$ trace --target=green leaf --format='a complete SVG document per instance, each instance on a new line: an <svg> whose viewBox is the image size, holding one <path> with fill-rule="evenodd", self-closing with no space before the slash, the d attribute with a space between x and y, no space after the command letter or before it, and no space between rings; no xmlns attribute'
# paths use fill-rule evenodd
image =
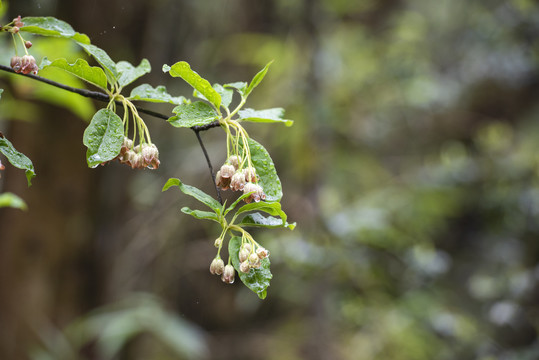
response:
<svg viewBox="0 0 539 360"><path fill-rule="evenodd" d="M182 104L174 108L173 111L176 115L166 120L175 127L188 127L205 125L219 119L219 116L215 110L211 106L203 102L200 101L188 104Z"/></svg>
<svg viewBox="0 0 539 360"><path fill-rule="evenodd" d="M282 197L282 189L280 180L278 176L273 162L270 156L264 147L253 139L249 138L248 142L251 153L251 159L258 175L260 178L258 184L261 185L266 195L266 201L279 201ZM240 145L243 146L243 143L240 139Z"/></svg>
<svg viewBox="0 0 539 360"><path fill-rule="evenodd" d="M131 83L140 77L150 72L151 72L151 65L147 59L143 59L140 64L136 67L126 61L121 61L116 64L116 69L119 75L118 82L121 87L125 86Z"/></svg>
<svg viewBox="0 0 539 360"><path fill-rule="evenodd" d="M20 31L26 32L39 35L48 36L67 38L76 40L78 42L85 44L90 44L90 40L86 35L74 31L74 29L67 23L52 17L26 17L22 19L24 26L20 28Z"/></svg>
<svg viewBox="0 0 539 360"><path fill-rule="evenodd" d="M77 59L74 64L69 64L66 59L63 58L57 59L51 62L45 57L40 64L40 68L43 69L47 67L54 67L59 68L71 74L72 74L85 81L104 90L108 89L107 88L107 79L105 74L103 70L99 67L93 67L88 64L85 60L81 59Z"/></svg>
<svg viewBox="0 0 539 360"><path fill-rule="evenodd" d="M114 84L118 79L119 74L116 68L116 64L109 56L105 51L95 45L82 43L79 42L79 45L90 55L102 66L105 71L109 83Z"/></svg>
<svg viewBox="0 0 539 360"><path fill-rule="evenodd" d="M216 83L213 87L217 93L221 96L221 106L227 108L230 104L232 100L233 96L233 90L226 89L226 88L221 85ZM207 100L205 96L202 95L202 94L195 90L194 95L195 96L204 100Z"/></svg>
<svg viewBox="0 0 539 360"><path fill-rule="evenodd" d="M130 96L127 100L134 100L151 102L162 103L169 103L178 105L185 103L186 99L182 96L177 97L173 97L169 94L164 86L159 86L155 88L148 84L142 84L132 90Z"/></svg>
<svg viewBox="0 0 539 360"><path fill-rule="evenodd" d="M6 138L0 133L0 151L7 159L11 164L17 168L25 170L28 186L31 186L31 179L36 176L36 175L32 161L25 155L15 149L10 141Z"/></svg>
<svg viewBox="0 0 539 360"><path fill-rule="evenodd" d="M124 132L123 123L119 116L109 109L100 109L93 117L89 125L84 132L83 141L84 145L88 147L87 154L87 162L89 167L95 167L104 162L112 160L119 154L124 138Z"/></svg>
<svg viewBox="0 0 539 360"><path fill-rule="evenodd" d="M178 186L183 193L193 197L204 204L211 208L215 213L219 214L221 210L221 206L219 202L209 195L197 188L189 185L183 184L179 179L175 178L170 178L163 187L162 191L166 191L173 186Z"/></svg>
<svg viewBox="0 0 539 360"><path fill-rule="evenodd" d="M244 97L246 97L251 93L254 88L258 86L265 76L269 68L269 67L273 62L273 60L267 64L264 68L255 75L246 90L245 89Z"/></svg>
<svg viewBox="0 0 539 360"><path fill-rule="evenodd" d="M270 270L270 261L268 257L262 259L260 268L256 269L251 269L248 274L240 271L239 252L241 245L241 237L233 236L229 242L229 253L232 263L238 274L241 280L249 289L257 294L260 299L265 299L267 295L267 289L270 285L270 281L273 276Z"/></svg>
<svg viewBox="0 0 539 360"><path fill-rule="evenodd" d="M241 221L239 225L243 227L253 227L276 228L288 228L292 231L296 226L296 222L290 224L280 218L276 218L271 216L266 217L259 213L253 213L245 216Z"/></svg>
<svg viewBox="0 0 539 360"><path fill-rule="evenodd" d="M27 206L26 204L21 198L14 194L7 192L9 193L4 193L0 194L0 208L4 207L8 207L15 208L22 210L27 210Z"/></svg>
<svg viewBox="0 0 539 360"><path fill-rule="evenodd" d="M218 112L221 104L221 97L218 92L214 89L208 81L203 78L197 73L191 69L189 64L185 61L181 61L176 63L170 67L167 65L163 65L163 71L168 71L171 76L176 77L180 77L184 80L205 97L209 102L213 104L215 108Z"/></svg>
<svg viewBox="0 0 539 360"><path fill-rule="evenodd" d="M255 202L244 205L236 211L236 215L246 212L251 211L262 211L274 216L278 216L282 219L283 223L287 221L287 216L281 208L281 204L278 202L266 202L260 201L262 202Z"/></svg>
<svg viewBox="0 0 539 360"><path fill-rule="evenodd" d="M205 219L212 220L219 223L219 219L217 215L213 212L203 211L197 210L193 210L188 207L184 207L180 210L184 213L192 216L198 219Z"/></svg>
<svg viewBox="0 0 539 360"><path fill-rule="evenodd" d="M293 121L291 120L283 119L284 113L284 108L275 108L256 111L257 110L249 109L240 110L238 113L239 120L244 121L254 122L271 123L282 123L289 127L293 125Z"/></svg>
<svg viewBox="0 0 539 360"><path fill-rule="evenodd" d="M15 208L23 210L27 210L27 206L26 204L21 198L14 194L7 192L9 193L4 193L0 194L0 208L4 207L8 207Z"/></svg>
<svg viewBox="0 0 539 360"><path fill-rule="evenodd" d="M224 85L225 88L232 88L237 90L240 94L243 97L248 86L249 85L245 82L235 82L233 83L229 83Z"/></svg>

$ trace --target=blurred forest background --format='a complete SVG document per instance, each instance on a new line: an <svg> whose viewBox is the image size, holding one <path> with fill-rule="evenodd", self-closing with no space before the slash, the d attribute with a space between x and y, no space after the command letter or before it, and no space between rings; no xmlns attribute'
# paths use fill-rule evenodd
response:
<svg viewBox="0 0 539 360"><path fill-rule="evenodd" d="M238 282L227 286L208 272L218 228L180 213L181 206L196 205L178 191L160 194L167 177L176 177L214 193L204 158L193 132L172 128L162 120L144 117L160 150L162 166L156 171L134 171L117 163L88 170L81 134L99 103L11 74L0 74L0 129L17 148L33 160L38 175L28 189L23 172L9 166L2 172L1 191L12 191L26 201L30 210L0 209L0 359L274 359L413 360L452 359L539 359L539 282L539 6L533 0L379 0L154 0L18 0L2 2L7 9L3 23L16 16L54 16L68 22L117 60L127 60L136 64L147 57L154 68L141 82L164 84L175 97L192 93L181 81L161 72L161 66L184 59L211 82L247 81L271 59L276 59L264 81L247 103L252 108L284 107L294 126L253 124L246 129L270 151L284 186L283 208L298 225L295 230L266 230L254 233L259 242L270 249L274 278L263 302ZM72 43L57 39L34 38L31 52L40 63L42 57L75 59L82 52ZM224 133L217 128L202 134L215 167L224 161ZM0 60L6 66L13 53L10 36L2 36ZM41 74L75 86L84 85L62 74ZM173 107L159 106L156 110L168 114Z"/></svg>

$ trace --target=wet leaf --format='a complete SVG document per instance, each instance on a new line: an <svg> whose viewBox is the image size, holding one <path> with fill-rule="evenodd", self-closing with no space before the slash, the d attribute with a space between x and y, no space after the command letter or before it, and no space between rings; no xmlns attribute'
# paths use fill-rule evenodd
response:
<svg viewBox="0 0 539 360"><path fill-rule="evenodd" d="M211 106L204 102L199 101L188 104L182 104L173 109L173 111L177 116L173 116L167 120L170 124L176 127L188 127L205 125L219 119L219 116L215 110Z"/></svg>
<svg viewBox="0 0 539 360"><path fill-rule="evenodd" d="M86 35L74 31L74 29L67 23L53 17L27 17L20 19L25 25L19 29L21 31L39 35L48 36L59 37L71 39L84 44L90 44L90 40Z"/></svg>
<svg viewBox="0 0 539 360"><path fill-rule="evenodd" d="M165 65L163 67L163 71L168 71L171 76L176 77L180 77L193 87L197 91L203 95L209 102L213 104L215 108L218 112L221 104L221 97L218 92L214 89L208 81L200 76L197 72L193 71L188 63L184 61L180 61L171 66Z"/></svg>
<svg viewBox="0 0 539 360"><path fill-rule="evenodd" d="M95 167L104 162L112 160L119 154L124 137L123 123L119 116L109 109L100 109L93 117L89 125L84 132L83 143L88 147L87 154L87 162L89 167Z"/></svg>
<svg viewBox="0 0 539 360"><path fill-rule="evenodd" d="M296 226L296 222L290 224L285 221L284 222L282 218L278 218L270 216L266 217L259 213L253 213L245 216L241 221L239 225L243 227L253 227L276 228L288 228L292 231Z"/></svg>
<svg viewBox="0 0 539 360"><path fill-rule="evenodd" d="M49 67L55 67L63 70L91 84L104 90L106 90L107 86L107 79L105 74L102 68L98 67L93 67L88 64L85 60L81 59L77 59L74 64L69 64L66 59L61 58L55 60L51 62L45 57L42 61L40 67L42 69Z"/></svg>
<svg viewBox="0 0 539 360"><path fill-rule="evenodd" d="M283 119L284 113L284 108L276 108L261 110L255 110L247 108L238 112L239 120L244 121L254 122L271 123L282 123L289 127L293 125L293 121L291 120Z"/></svg>
<svg viewBox="0 0 539 360"><path fill-rule="evenodd" d="M16 150L10 141L2 135L0 135L0 151L7 159L11 164L17 168L24 170L27 178L28 186L31 186L31 179L36 176L35 170L32 162L27 156Z"/></svg>
<svg viewBox="0 0 539 360"><path fill-rule="evenodd" d="M273 276L270 270L270 261L267 257L261 260L261 266L257 269L252 269L247 273L240 272L239 252L241 245L241 237L233 236L229 242L229 253L232 263L238 274L241 280L247 287L258 295L260 299L265 299L267 295L267 289L270 285L270 281Z"/></svg>
<svg viewBox="0 0 539 360"><path fill-rule="evenodd" d="M266 196L266 201L278 201L283 197L281 183L273 162L267 150L260 144L249 137L248 142L251 153L252 162L260 179L258 182L262 187ZM243 145L242 140L239 145Z"/></svg>
<svg viewBox="0 0 539 360"><path fill-rule="evenodd" d="M151 65L147 59L143 59L140 64L136 67L126 61L121 61L116 64L116 69L118 72L118 82L121 87L125 86L131 83L140 77L150 72L151 72Z"/></svg>
<svg viewBox="0 0 539 360"><path fill-rule="evenodd" d="M178 186L183 193L187 195L191 196L209 207L213 210L218 214L221 212L221 204L211 196L205 193L201 190L195 187L188 185L182 183L179 179L175 178L170 178L163 187L162 191L166 191L173 186Z"/></svg>
<svg viewBox="0 0 539 360"><path fill-rule="evenodd" d="M179 105L185 103L186 99L182 96L174 97L167 93L165 86L159 86L155 88L148 84L142 84L132 90L129 98L127 99L132 100L143 101L161 103L169 103Z"/></svg>

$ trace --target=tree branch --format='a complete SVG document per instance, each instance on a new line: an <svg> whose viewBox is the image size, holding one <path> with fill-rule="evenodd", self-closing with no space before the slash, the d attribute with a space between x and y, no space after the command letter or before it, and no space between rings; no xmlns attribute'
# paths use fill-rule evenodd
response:
<svg viewBox="0 0 539 360"><path fill-rule="evenodd" d="M11 68L0 64L0 70L27 77L77 94L103 102L109 102L111 97L107 94L102 92L83 89L73 87L42 77L36 75L17 73ZM219 121L214 121L208 124L190 127L195 133L205 157L209 168L212 180L216 190L219 202L222 204L222 198L219 189L215 183L215 176L213 172L213 168L208 154L200 136L199 132L208 130L212 128L220 126ZM161 119L168 120L169 116L137 106L135 106L138 112L153 116ZM116 101L117 104L121 105L121 101Z"/></svg>

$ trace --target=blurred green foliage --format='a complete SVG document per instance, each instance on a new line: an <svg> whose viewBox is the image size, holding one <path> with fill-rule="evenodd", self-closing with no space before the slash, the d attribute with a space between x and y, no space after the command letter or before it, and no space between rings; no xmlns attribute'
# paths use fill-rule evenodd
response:
<svg viewBox="0 0 539 360"><path fill-rule="evenodd" d="M253 234L270 251L274 276L265 302L236 286L228 288L215 283L207 271L211 259L213 238L179 214L178 198L159 200L162 177L147 173L134 176L127 184L132 208L114 224L116 229L104 240L130 239L108 248L110 265L106 286L117 297L127 297L131 290L143 288L175 305L178 311L207 331L211 359L357 359L364 360L535 359L539 357L537 334L539 323L539 121L539 6L532 0L455 0L347 1L323 0L250 2L238 0L226 2L161 1L151 5L148 13L160 19L160 27L176 28L180 35L168 33L155 42L149 30L144 40L156 48L151 58L153 68L185 58L218 83L244 78L274 58L271 72L251 100L254 108L282 106L295 126L262 133L255 123L247 130L270 151L284 186L283 208L298 225L294 232ZM195 143L181 142L155 124L163 139L163 159L171 164L162 178L192 173L186 182L206 181L207 171ZM132 341L126 348L145 349L145 359L158 359L160 346ZM223 140L209 133L205 138L211 151ZM141 38L139 32L128 28L123 36ZM122 13L122 0L109 10ZM137 2L131 11L141 13L145 8ZM136 50L118 47L118 53L129 54ZM178 152L197 161L184 162ZM125 350L124 358L139 358ZM223 155L212 153L217 164ZM4 91L0 105L10 96ZM112 170L103 178L113 179Z"/></svg>

